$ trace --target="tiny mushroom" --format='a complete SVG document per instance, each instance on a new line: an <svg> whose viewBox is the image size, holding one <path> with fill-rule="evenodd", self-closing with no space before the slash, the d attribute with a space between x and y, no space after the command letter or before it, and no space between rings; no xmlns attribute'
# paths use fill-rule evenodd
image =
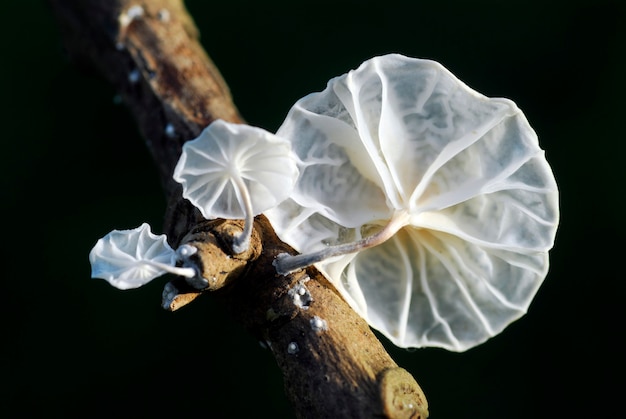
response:
<svg viewBox="0 0 626 419"><path fill-rule="evenodd" d="M206 219L221 218L236 219L245 218L244 230L233 239L233 249L237 254L245 251L249 246L254 216L259 214L275 206L290 195L298 176L297 160L289 142L259 128L247 125L230 123L222 120L215 120L195 139L184 144L181 156L175 168L173 178L183 186L183 196L199 209Z"/></svg>
<svg viewBox="0 0 626 419"><path fill-rule="evenodd" d="M174 251L167 242L165 235L156 235L150 232L150 226L144 222L140 227L128 230L114 230L98 240L89 255L92 270L91 274L92 278L102 278L118 289L130 289L139 287L166 273L171 273L188 278L194 278L197 274L196 267L180 267L176 266L177 261L181 259L185 261L188 255L193 252L188 245L182 246L178 251Z"/></svg>
<svg viewBox="0 0 626 419"><path fill-rule="evenodd" d="M328 326L327 321L317 316L314 316L314 317L310 319L310 323L311 327L315 332L319 333L328 330Z"/></svg>
<svg viewBox="0 0 626 419"><path fill-rule="evenodd" d="M140 19L144 14L144 10L142 6L138 5L135 5L128 8L125 12L120 14L118 21L121 28L127 27L132 21L136 19Z"/></svg>
<svg viewBox="0 0 626 419"><path fill-rule="evenodd" d="M524 314L548 271L548 253L554 242L559 217L557 184L536 135L520 109L510 100L485 97L464 84L439 63L392 54L367 60L359 68L329 81L326 90L303 97L293 106L276 135L289 140L299 159L300 176L291 197L266 213L280 238L303 254L282 256L274 260L278 273L286 273L315 263L358 313L399 347L436 346L459 352L481 343Z"/></svg>
<svg viewBox="0 0 626 419"><path fill-rule="evenodd" d="M295 342L290 342L287 346L287 352L292 355L297 354L299 351L299 347L297 343Z"/></svg>

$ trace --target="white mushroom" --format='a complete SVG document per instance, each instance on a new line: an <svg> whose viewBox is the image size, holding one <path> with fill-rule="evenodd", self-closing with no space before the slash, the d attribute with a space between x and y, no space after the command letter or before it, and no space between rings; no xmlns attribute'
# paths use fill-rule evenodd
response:
<svg viewBox="0 0 626 419"><path fill-rule="evenodd" d="M104 279L117 288L122 290L135 288L139 287L168 272L190 278L196 277L196 269L189 267L175 267L178 255L168 244L165 235L156 235L151 233L149 224L143 223L140 227L129 230L114 230L98 240L89 255L92 270L91 277ZM188 252L187 247L184 252Z"/></svg>
<svg viewBox="0 0 626 419"><path fill-rule="evenodd" d="M185 144L173 176L183 187L183 196L199 209L206 219L221 218L236 219L245 218L245 224L242 233L234 237L233 249L237 254L248 249L253 222L253 217L276 205L289 196L295 184L298 174L296 158L291 149L290 143L260 128L217 120L203 130L199 137Z"/></svg>
<svg viewBox="0 0 626 419"><path fill-rule="evenodd" d="M303 254L294 256L284 255L274 262L281 274L313 263L324 272L355 310L399 347L437 346L460 352L484 341L524 314L548 271L548 251L553 245L559 217L557 185L535 133L518 107L511 100L487 98L468 87L438 63L393 54L369 59L356 70L331 80L324 91L303 97L293 107L276 135L288 139L299 158L301 174L291 198L266 213L280 238Z"/></svg>

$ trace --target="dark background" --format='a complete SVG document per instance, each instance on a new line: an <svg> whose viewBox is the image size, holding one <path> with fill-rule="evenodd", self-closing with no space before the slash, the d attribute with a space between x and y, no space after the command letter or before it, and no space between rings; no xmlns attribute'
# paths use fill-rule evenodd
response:
<svg viewBox="0 0 626 419"><path fill-rule="evenodd" d="M397 363L412 373L427 394L432 418L616 417L623 411L625 310L624 237L625 130L626 18L624 1L386 1L284 2L187 0L187 4L201 31L203 43L223 74L241 112L248 122L274 131L298 97L323 89L328 79L352 69L371 56L392 52L438 60L473 88L487 95L512 98L535 128L560 186L562 216L548 276L526 316L486 343L462 354L436 349L402 350L383 340ZM292 417L283 393L281 377L272 356L206 297L173 314L159 308L164 278L137 290L120 292L101 280L91 279L87 255L96 240L114 228L133 228L146 221L159 232L165 205L154 167L126 108L114 102L115 93L99 76L81 73L67 61L51 13L42 1L13 1L2 3L0 80L2 84L1 179L3 237L1 380L0 414L10 411L10 417L98 417L167 414L177 417Z"/></svg>

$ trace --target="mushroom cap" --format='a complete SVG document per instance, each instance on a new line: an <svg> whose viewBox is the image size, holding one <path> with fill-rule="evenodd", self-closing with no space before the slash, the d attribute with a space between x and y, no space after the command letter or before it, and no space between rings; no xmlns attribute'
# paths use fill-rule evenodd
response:
<svg viewBox="0 0 626 419"><path fill-rule="evenodd" d="M113 230L98 241L89 254L89 258L92 270L91 274L92 278L102 278L118 289L130 289L139 287L164 274L168 271L158 266L158 264L174 266L176 259L176 253L167 243L165 235L156 235L150 232L150 225L144 223L135 229L123 230Z"/></svg>
<svg viewBox="0 0 626 419"><path fill-rule="evenodd" d="M553 245L559 217L557 185L535 133L518 107L509 99L489 98L477 93L436 62L393 54L369 59L357 69L329 81L325 90L304 97L293 106L276 135L289 140L300 161L301 175L290 198L266 213L280 238L302 253L312 253L327 246L355 241L375 233L397 213L406 213L408 222L386 243L363 251L327 260L316 264L360 315L400 347L436 346L460 352L486 340L524 314L548 271L548 251Z"/></svg>
<svg viewBox="0 0 626 419"><path fill-rule="evenodd" d="M245 218L245 197L238 185L245 185L250 198L253 215L257 215L274 206L289 196L295 184L298 174L296 159L289 142L274 135L260 128L242 124L235 124L220 120L215 120L195 139L184 144L181 156L175 168L173 178L183 186L183 196L199 209L205 218Z"/></svg>

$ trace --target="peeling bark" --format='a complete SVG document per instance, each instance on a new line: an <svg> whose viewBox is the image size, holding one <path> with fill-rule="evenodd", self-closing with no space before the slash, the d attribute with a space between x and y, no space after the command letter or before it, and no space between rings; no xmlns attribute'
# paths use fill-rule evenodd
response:
<svg viewBox="0 0 626 419"><path fill-rule="evenodd" d="M70 56L78 64L93 67L119 91L135 118L159 171L168 202L165 230L172 245L191 244L199 249L195 257L209 283L203 291L195 290L180 278L167 285L169 296L164 301L165 308L176 311L203 293L211 292L249 332L270 348L283 373L286 393L299 418L368 418L372 417L427 418L427 402L418 384L410 374L396 365L364 320L353 311L324 276L312 267L283 276L277 274L272 262L279 253L297 253L277 237L265 216L256 216L250 249L236 256L230 247L232 236L242 229L240 220L204 220L196 209L182 197L180 186L173 181L172 173L185 141L195 138L209 123L218 118L239 123L243 121L231 99L227 85L199 42L197 30L181 0L110 1L90 0L49 0L55 13Z"/></svg>

